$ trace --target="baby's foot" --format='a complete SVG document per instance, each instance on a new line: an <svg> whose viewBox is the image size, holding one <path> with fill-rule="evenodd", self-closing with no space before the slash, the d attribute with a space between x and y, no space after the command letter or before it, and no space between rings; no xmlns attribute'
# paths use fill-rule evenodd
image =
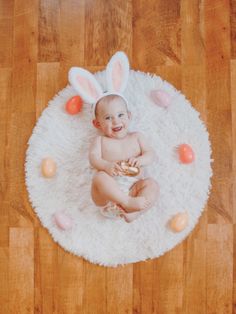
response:
<svg viewBox="0 0 236 314"><path fill-rule="evenodd" d="M128 196L126 201L124 205L123 203L122 206L127 212L131 212L145 210L150 206L150 202L144 197L140 196L141 197L132 197Z"/></svg>
<svg viewBox="0 0 236 314"><path fill-rule="evenodd" d="M138 211L134 212L128 213L122 213L120 216L124 218L127 223L129 223L138 218L141 214L141 212L140 211L136 212Z"/></svg>

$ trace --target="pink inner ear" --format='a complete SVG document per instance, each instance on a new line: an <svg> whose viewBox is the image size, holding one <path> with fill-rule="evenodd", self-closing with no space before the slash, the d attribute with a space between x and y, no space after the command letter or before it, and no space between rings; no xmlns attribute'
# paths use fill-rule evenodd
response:
<svg viewBox="0 0 236 314"><path fill-rule="evenodd" d="M123 71L122 65L121 64L119 60L118 61L117 60L113 66L112 73L113 88L114 86L115 91L119 91L122 83Z"/></svg>
<svg viewBox="0 0 236 314"><path fill-rule="evenodd" d="M78 75L77 74L77 78L78 82L85 92L91 96L95 99L96 99L100 96L99 95L96 89L89 79L85 77Z"/></svg>

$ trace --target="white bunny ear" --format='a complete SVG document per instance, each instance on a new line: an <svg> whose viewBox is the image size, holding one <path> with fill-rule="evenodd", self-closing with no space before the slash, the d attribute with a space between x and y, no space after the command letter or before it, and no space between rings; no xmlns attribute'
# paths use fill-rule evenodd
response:
<svg viewBox="0 0 236 314"><path fill-rule="evenodd" d="M127 57L125 53L120 51L116 53L112 56L112 57L107 65L106 70L106 74L108 90L110 92L115 92L122 93L125 89L127 85L128 81L129 73L129 62Z"/></svg>
<svg viewBox="0 0 236 314"><path fill-rule="evenodd" d="M91 104L95 102L103 93L101 86L99 84L95 78L93 74L92 74L88 71L82 68L76 67L72 67L69 71L68 79L73 88L75 89L85 102Z"/></svg>

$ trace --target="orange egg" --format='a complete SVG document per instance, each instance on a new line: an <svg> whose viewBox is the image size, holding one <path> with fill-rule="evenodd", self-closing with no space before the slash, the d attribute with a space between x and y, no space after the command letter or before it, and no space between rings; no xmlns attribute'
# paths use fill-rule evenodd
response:
<svg viewBox="0 0 236 314"><path fill-rule="evenodd" d="M179 213L177 214L170 220L169 225L172 230L172 231L176 232L180 232L185 229L188 223L188 213L186 212L182 212L184 213Z"/></svg>
<svg viewBox="0 0 236 314"><path fill-rule="evenodd" d="M195 158L194 153L191 147L187 144L181 144L178 148L179 158L181 162L187 164L187 163L191 163L193 162Z"/></svg>
<svg viewBox="0 0 236 314"><path fill-rule="evenodd" d="M54 176L56 172L56 164L54 160L50 158L46 158L42 160L41 167L41 171L43 176L47 178L50 178Z"/></svg>
<svg viewBox="0 0 236 314"><path fill-rule="evenodd" d="M75 96L71 98L67 101L65 108L67 112L68 113L72 115L77 114L80 110L81 112L81 110L83 103L83 102L80 96Z"/></svg>

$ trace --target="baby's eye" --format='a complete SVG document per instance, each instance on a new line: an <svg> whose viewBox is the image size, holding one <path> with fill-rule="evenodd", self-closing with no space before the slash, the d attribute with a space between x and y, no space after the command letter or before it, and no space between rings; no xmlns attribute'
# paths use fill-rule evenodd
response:
<svg viewBox="0 0 236 314"><path fill-rule="evenodd" d="M122 113L121 112L118 116L119 118L125 115Z"/></svg>
<svg viewBox="0 0 236 314"><path fill-rule="evenodd" d="M108 116L104 119L108 120L111 120L111 116Z"/></svg>

